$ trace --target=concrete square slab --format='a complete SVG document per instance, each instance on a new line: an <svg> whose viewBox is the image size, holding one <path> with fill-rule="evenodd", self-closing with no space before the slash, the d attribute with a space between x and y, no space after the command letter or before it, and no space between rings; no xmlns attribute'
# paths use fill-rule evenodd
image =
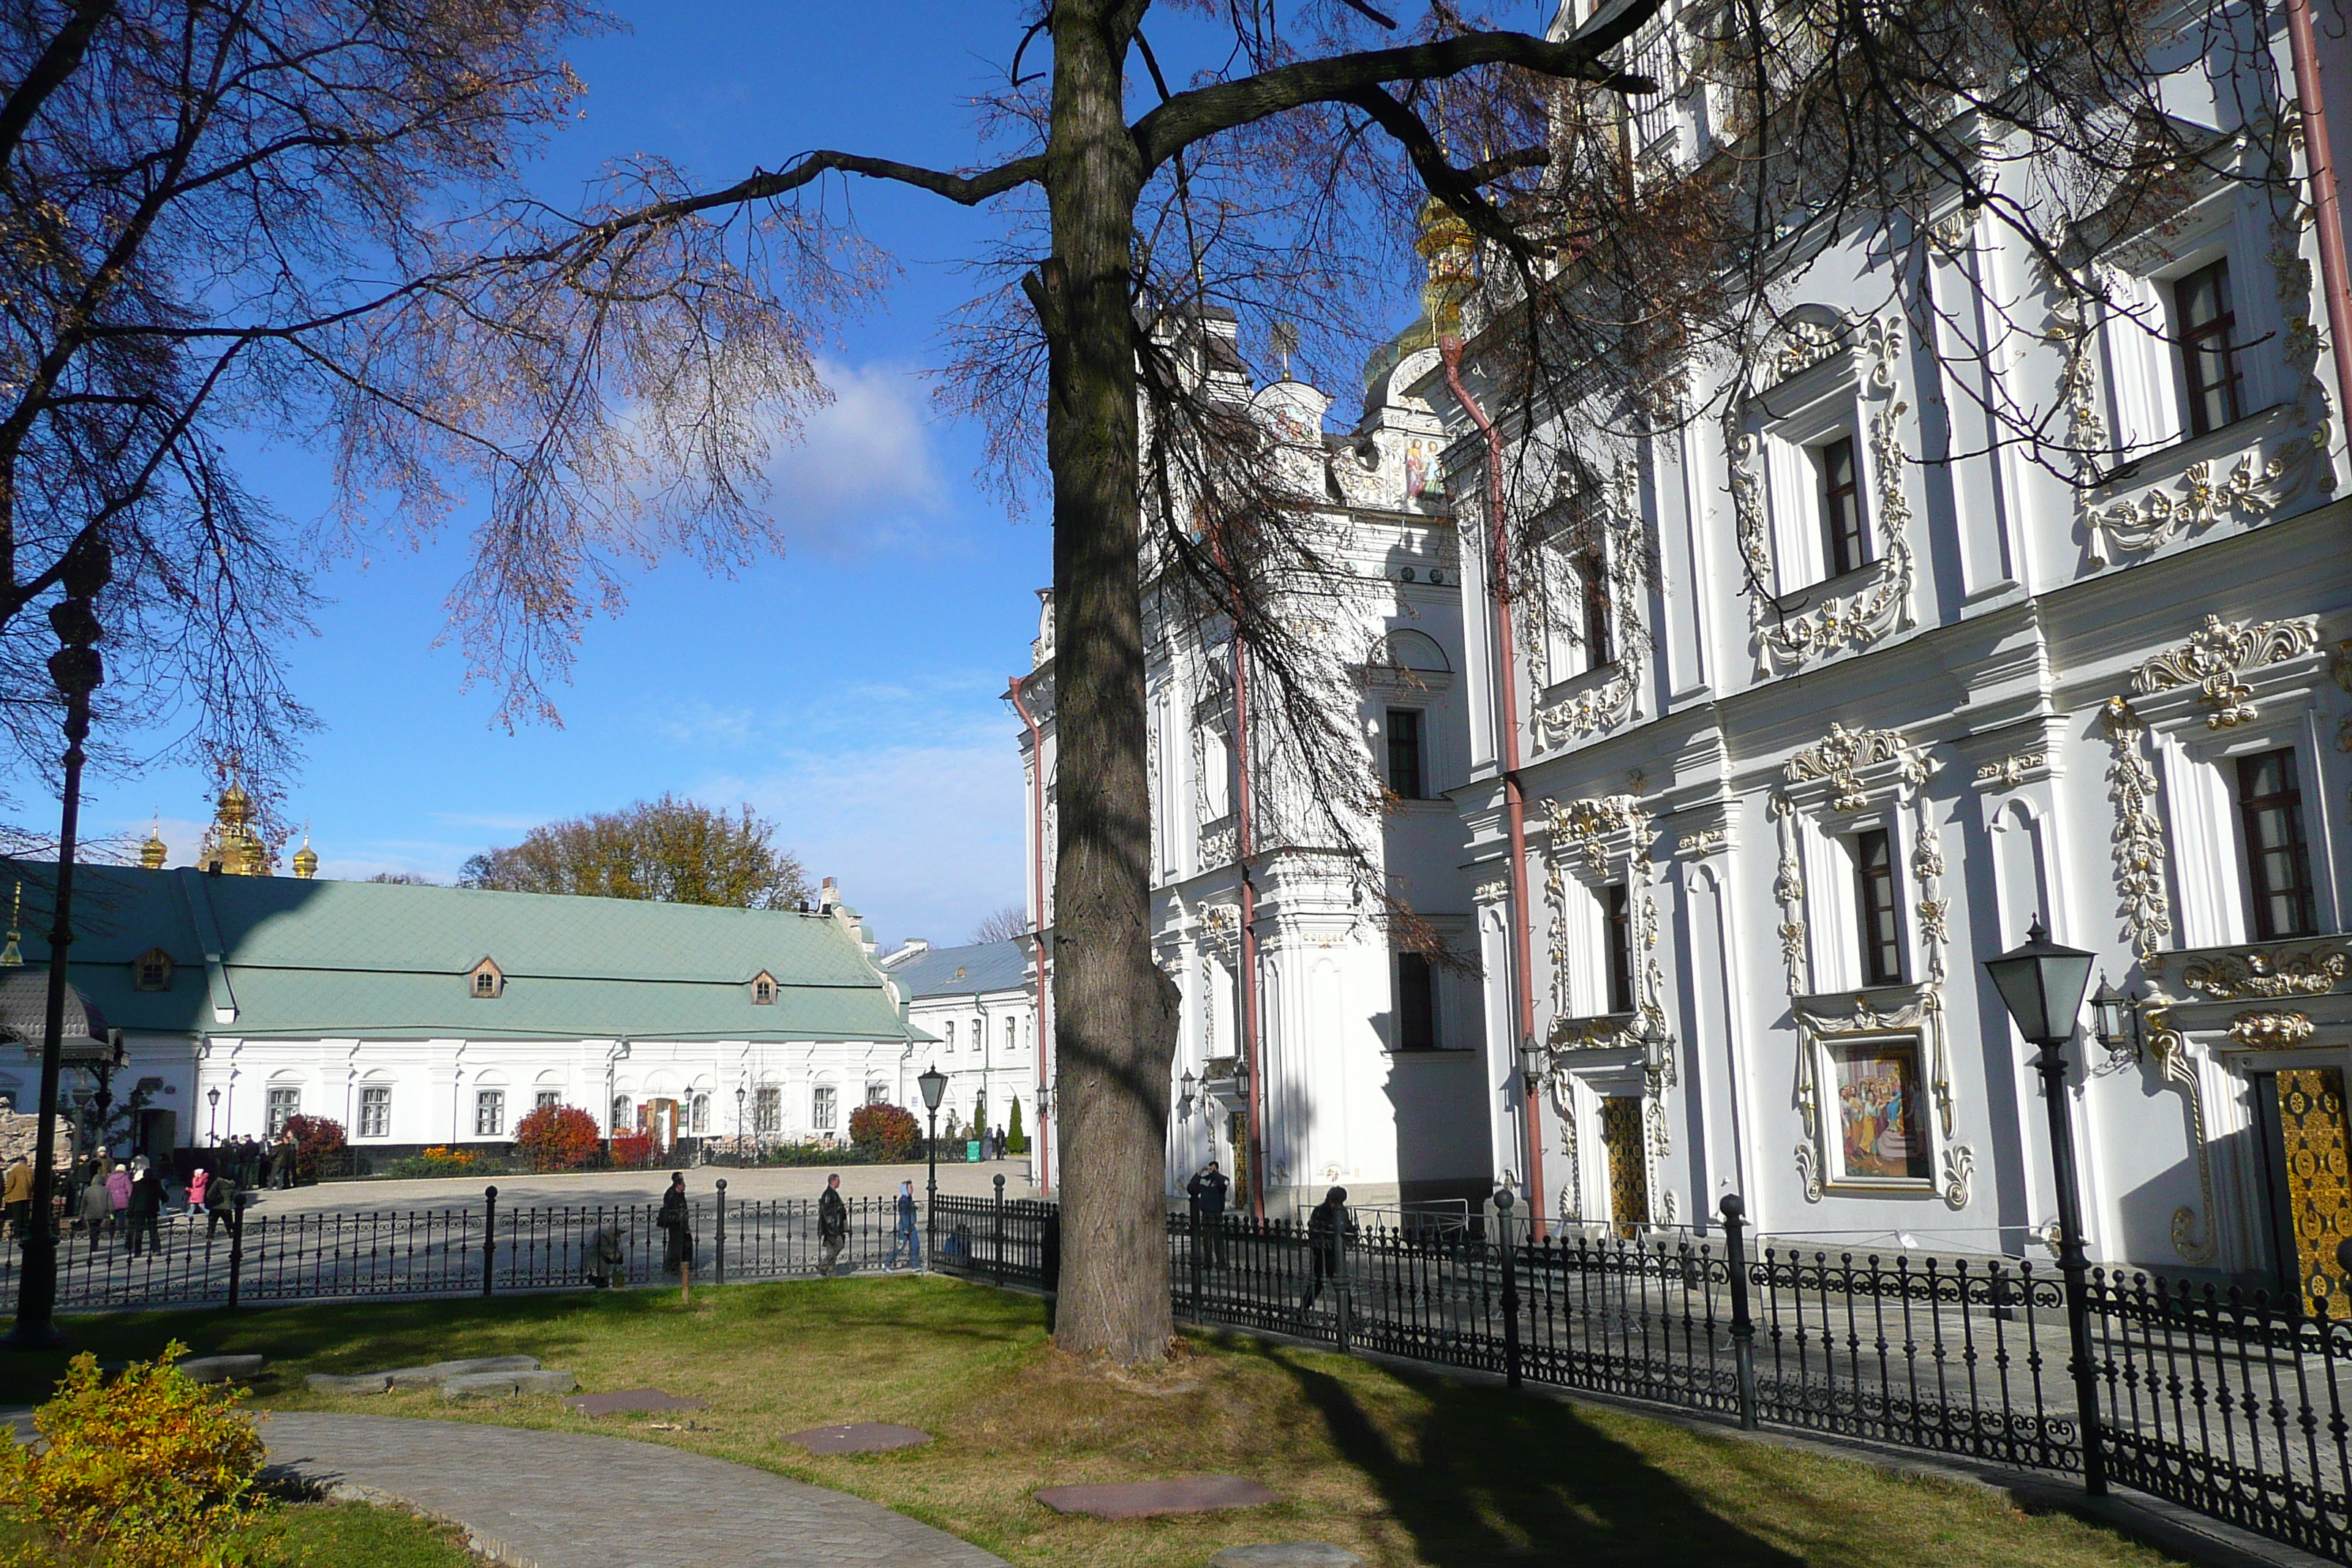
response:
<svg viewBox="0 0 2352 1568"><path fill-rule="evenodd" d="M231 1379L248 1380L259 1373L265 1363L265 1357L259 1354L225 1354L183 1360L176 1363L177 1369L188 1381L199 1384L215 1384Z"/></svg>
<svg viewBox="0 0 2352 1568"><path fill-rule="evenodd" d="M1209 1568L1357 1568L1365 1561L1357 1553L1329 1543L1303 1542L1246 1545L1224 1549L1211 1559Z"/></svg>
<svg viewBox="0 0 2352 1568"><path fill-rule="evenodd" d="M565 1406L577 1413L593 1415L634 1413L657 1413L705 1409L707 1403L689 1397L673 1395L660 1390L650 1387L578 1395L563 1400Z"/></svg>
<svg viewBox="0 0 2352 1568"><path fill-rule="evenodd" d="M908 1426L875 1423L859 1423L810 1429L788 1435L782 1440L803 1447L814 1455L832 1455L882 1452L927 1444L932 1440L927 1432Z"/></svg>
<svg viewBox="0 0 2352 1568"><path fill-rule="evenodd" d="M386 1373L379 1372L357 1374L310 1373L305 1376L306 1387L314 1392L378 1394L385 1393L390 1383Z"/></svg>
<svg viewBox="0 0 2352 1568"><path fill-rule="evenodd" d="M1279 1500L1276 1493L1261 1483L1238 1477L1206 1475L1156 1481L1085 1485L1043 1489L1034 1494L1038 1501L1060 1513L1084 1513L1111 1521L1260 1506Z"/></svg>

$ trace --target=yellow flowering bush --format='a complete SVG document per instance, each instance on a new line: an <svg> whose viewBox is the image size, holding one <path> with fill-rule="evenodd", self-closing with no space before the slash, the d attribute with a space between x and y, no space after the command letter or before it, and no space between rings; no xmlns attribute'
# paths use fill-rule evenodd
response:
<svg viewBox="0 0 2352 1568"><path fill-rule="evenodd" d="M229 1568L246 1561L251 1546L229 1539L260 1501L253 1488L266 1450L251 1415L240 1409L244 1391L191 1383L173 1365L187 1351L175 1341L152 1363L134 1363L107 1383L89 1352L74 1357L55 1395L35 1413L35 1425L43 1443L27 1447L0 1443L0 1502L47 1534L66 1560L102 1568Z"/></svg>

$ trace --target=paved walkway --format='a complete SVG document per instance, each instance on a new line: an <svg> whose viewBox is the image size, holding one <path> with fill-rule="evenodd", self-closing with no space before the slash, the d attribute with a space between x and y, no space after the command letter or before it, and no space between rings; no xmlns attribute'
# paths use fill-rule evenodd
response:
<svg viewBox="0 0 2352 1568"><path fill-rule="evenodd" d="M1005 1568L1003 1559L866 1500L670 1447L611 1437L375 1415L278 1413L262 1424L273 1464L317 1485L342 1485L461 1524L486 1555L522 1568Z"/></svg>

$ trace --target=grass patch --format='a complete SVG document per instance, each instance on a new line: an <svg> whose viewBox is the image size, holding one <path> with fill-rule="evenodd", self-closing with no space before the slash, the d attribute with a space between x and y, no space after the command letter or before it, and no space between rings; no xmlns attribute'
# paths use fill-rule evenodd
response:
<svg viewBox="0 0 2352 1568"><path fill-rule="evenodd" d="M1349 1546L1382 1568L1479 1568L1502 1561L1832 1568L2157 1565L2169 1559L2067 1516L2025 1515L1976 1488L1889 1476L1871 1467L1310 1351L1201 1334L1166 1368L1129 1376L1074 1361L1051 1347L1038 1301L938 1279L897 1278L737 1286L703 1291L689 1312L665 1291L304 1307L227 1315L155 1314L78 1320L68 1331L106 1358L147 1357L175 1333L201 1353L261 1351L272 1359L256 1404L265 1408L362 1411L611 1434L676 1445L867 1497L951 1531L1027 1568L1116 1563L1134 1568L1195 1568L1224 1545L1307 1538ZM581 1418L549 1399L453 1406L429 1393L342 1398L308 1394L300 1376L492 1353L528 1353L577 1373L587 1391L651 1386L708 1401L711 1408L682 1416ZM1166 1478L1203 1471L1262 1479L1285 1500L1266 1509L1115 1525L1054 1515L1031 1497L1045 1485ZM887 1455L817 1458L779 1441L785 1432L853 1419L904 1423L933 1433L933 1445ZM28 1356L0 1364L0 1400L35 1402L63 1366ZM678 1500L646 1499L650 1519Z"/></svg>
<svg viewBox="0 0 2352 1568"><path fill-rule="evenodd" d="M358 1502L320 1502L270 1509L236 1534L236 1545L257 1568L479 1568L480 1560L466 1550L462 1532L395 1510ZM12 1563L65 1568L76 1560L41 1551L39 1537L18 1518L0 1510L0 1552L26 1553L8 1558Z"/></svg>

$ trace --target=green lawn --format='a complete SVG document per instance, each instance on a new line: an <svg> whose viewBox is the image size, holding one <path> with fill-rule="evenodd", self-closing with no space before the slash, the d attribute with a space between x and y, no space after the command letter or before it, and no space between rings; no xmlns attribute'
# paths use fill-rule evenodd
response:
<svg viewBox="0 0 2352 1568"><path fill-rule="evenodd" d="M1074 1361L1051 1348L1037 1301L937 1279L898 1278L727 1287L700 1292L690 1312L662 1292L314 1307L223 1315L155 1314L77 1321L75 1342L110 1358L146 1356L174 1335L200 1352L260 1351L273 1359L256 1402L264 1408L355 1410L614 1433L685 1447L860 1494L938 1525L1021 1564L1196 1568L1223 1545L1308 1538L1349 1546L1384 1568L1470 1568L1503 1561L1854 1568L2164 1563L2164 1556L2066 1516L2025 1516L1984 1492L1624 1415L1388 1369L1329 1353L1199 1334L1167 1369L1127 1376ZM588 1391L650 1385L709 1401L710 1409L685 1417L576 1417L547 1399L453 1407L431 1393L347 1398L309 1394L299 1374L516 1352L577 1373ZM1047 1484L1171 1477L1203 1471L1249 1475L1285 1499L1269 1509L1115 1525L1051 1514L1031 1494ZM859 1419L909 1423L936 1435L932 1446L887 1455L819 1459L779 1441L785 1432ZM63 1363L0 1363L0 1400L32 1401Z"/></svg>
<svg viewBox="0 0 2352 1568"><path fill-rule="evenodd" d="M479 1560L466 1551L461 1532L392 1510L354 1502L306 1504L270 1510L239 1534L239 1542L250 1554L256 1568L478 1568ZM32 1554L33 1540L17 1521L0 1514L0 1545ZM61 1560L44 1554L8 1557L10 1563L40 1568Z"/></svg>

